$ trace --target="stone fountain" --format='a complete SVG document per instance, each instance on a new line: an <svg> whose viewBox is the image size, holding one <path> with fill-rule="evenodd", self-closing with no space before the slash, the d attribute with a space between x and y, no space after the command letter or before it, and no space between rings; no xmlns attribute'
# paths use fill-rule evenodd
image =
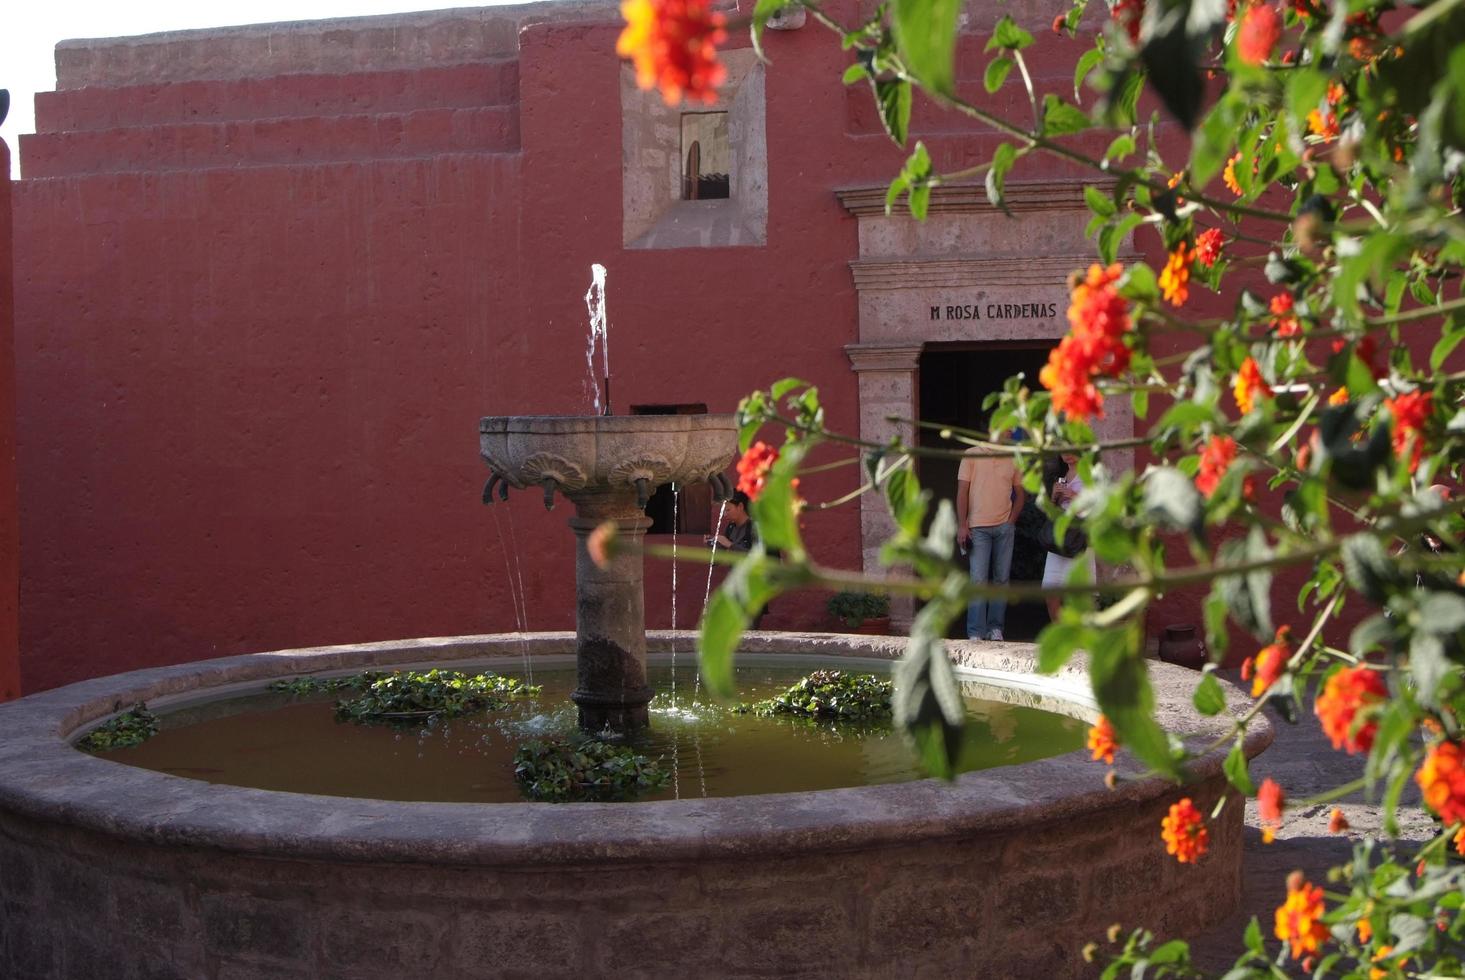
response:
<svg viewBox="0 0 1465 980"><path fill-rule="evenodd" d="M601 416L575 417L539 416L489 417L480 421L480 453L492 471L482 501L507 500L509 488L541 490L545 507L552 510L557 492L575 504L575 516L568 522L576 537L576 630L577 686L573 695L582 729L623 731L647 726L651 688L647 685L642 542L651 520L644 515L647 502L656 488L669 483L687 485L707 480L717 500L727 500L732 488L724 472L736 451L737 427L732 415ZM597 564L587 548L591 532L609 521L615 528L618 545L609 558Z"/></svg>

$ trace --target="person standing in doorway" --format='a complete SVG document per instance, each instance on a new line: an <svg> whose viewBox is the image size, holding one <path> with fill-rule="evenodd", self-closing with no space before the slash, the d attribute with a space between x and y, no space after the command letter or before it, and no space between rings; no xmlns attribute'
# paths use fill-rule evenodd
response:
<svg viewBox="0 0 1465 980"><path fill-rule="evenodd" d="M1010 575L1015 537L1015 523L1027 499L1013 455L973 446L962 458L958 472L956 502L958 522L958 545L968 554L971 582L1007 585ZM979 598L969 604L966 630L968 639L1003 640L1006 600L998 598L988 600ZM1001 438L994 434L994 442Z"/></svg>
<svg viewBox="0 0 1465 980"><path fill-rule="evenodd" d="M1066 510L1083 489L1084 485L1077 472L1077 455L1064 452L1053 467L1054 475L1045 467L1044 483L1052 500L1059 508ZM1087 564L1089 582L1097 581L1095 559L1092 550L1086 550L1077 558L1070 558L1049 551L1046 555L1042 584L1045 588L1065 585L1074 562L1082 560ZM1056 622L1060 615L1062 600L1060 596L1052 595L1045 598L1050 620Z"/></svg>

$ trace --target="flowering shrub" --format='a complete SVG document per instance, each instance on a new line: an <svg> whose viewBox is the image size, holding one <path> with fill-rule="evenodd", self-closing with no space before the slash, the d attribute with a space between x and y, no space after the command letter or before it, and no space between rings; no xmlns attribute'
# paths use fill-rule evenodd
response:
<svg viewBox="0 0 1465 980"><path fill-rule="evenodd" d="M1006 179L1041 153L1096 178L1084 191L1098 260L1072 282L1067 329L1034 385L1015 377L991 401L990 429L1022 432L1016 445L953 429L971 447L1017 455L1031 491L1047 458L1073 452L1086 490L1055 522L1081 521L1099 559L1123 573L1048 590L1064 598L1060 617L1039 636L1039 667L1053 672L1082 649L1104 719L1089 736L1092 755L1108 762L1120 746L1154 772L1183 781L1189 758L1224 752L1230 806L1257 792L1242 748L1248 723L1269 703L1290 717L1312 707L1337 750L1366 755L1363 778L1308 800L1286 800L1282 786L1266 780L1265 819L1274 831L1285 807L1312 807L1360 790L1383 802L1384 828L1320 885L1295 877L1279 890L1271 945L1254 919L1232 976L1279 976L1286 961L1323 976L1460 975L1465 968L1465 871L1446 854L1465 849L1465 579L1460 554L1465 496L1441 491L1465 466L1465 209L1465 0L1398 7L1384 0L1116 0L1096 34L1084 29L1087 0L1054 10L1053 29L1087 41L1073 83L1042 90L1023 55L1035 38L1008 16L991 25L983 87L990 94L1018 86L1032 119L1004 118L955 80L960 3L890 0L859 24L839 24L818 4L807 8L852 54L845 82L868 84L891 139L907 147L914 89L1000 138L989 160L944 174L918 140L889 188L887 203L923 219L937 186L979 178L993 207L1006 209ZM962 720L942 636L972 598L1032 598L1037 588L972 583L952 563L956 515L918 486L913 460L949 451L896 440L876 445L826 429L815 389L788 378L745 399L740 409L745 452L769 425L783 427L783 445L753 453L754 514L764 541L732 570L702 619L702 671L714 693L730 694L732 652L753 614L781 591L808 586L882 589L924 600L896 675L892 711L932 773L948 775ZM1256 701L1234 716L1225 742L1186 750L1156 725L1144 653L1144 613L1169 589L1208 583L1207 647L1219 662L1236 629L1260 647L1242 666ZM863 464L860 492L881 494L896 526L880 557L897 572L878 579L819 565L808 556L799 531L793 482L816 445L856 449ZM1184 942L1158 945L1141 929L1113 945L1105 976L1192 973ZM1186 798L1172 808L1156 841L1185 864L1204 858L1209 817ZM1440 826L1433 839L1406 858L1391 842L1399 796L1413 780ZM1134 437L1100 442L1090 423L1126 397L1137 421ZM1138 107L1146 90L1189 139L1165 141ZM1219 716L1227 701L1208 672L1197 682L1196 709ZM1118 262L1121 244L1146 235L1163 260ZM800 0L759 0L751 24L755 48L768 18ZM1274 573L1291 567L1309 576L1300 595L1275 595ZM1106 452L1142 448L1137 472L1115 472ZM1203 291L1216 315L1196 314Z"/></svg>

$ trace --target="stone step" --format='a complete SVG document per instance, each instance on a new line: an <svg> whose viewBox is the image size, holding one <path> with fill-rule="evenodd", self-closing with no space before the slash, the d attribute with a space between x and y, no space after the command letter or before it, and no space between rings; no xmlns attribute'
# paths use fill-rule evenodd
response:
<svg viewBox="0 0 1465 980"><path fill-rule="evenodd" d="M50 177L98 173L212 169L242 166L300 164L422 156L464 152L516 152L519 147L519 119L517 105L482 108L442 108L396 113L306 117L21 135L22 173L27 177Z"/></svg>
<svg viewBox="0 0 1465 980"><path fill-rule="evenodd" d="M100 86L36 94L36 125L38 133L106 130L128 127L378 113L398 113L431 108L476 108L511 105L518 101L518 60L509 59L476 63L386 71L327 74L294 74L263 78L201 80L110 88Z"/></svg>

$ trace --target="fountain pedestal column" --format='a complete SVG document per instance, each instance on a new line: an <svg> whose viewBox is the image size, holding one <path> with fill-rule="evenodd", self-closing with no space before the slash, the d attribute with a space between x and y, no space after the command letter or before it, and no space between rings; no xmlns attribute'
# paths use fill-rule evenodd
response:
<svg viewBox="0 0 1465 980"><path fill-rule="evenodd" d="M622 731L648 726L648 704L653 694L646 677L643 544L645 533L652 523L638 504L636 489L603 488L581 490L570 495L577 513L568 523L576 534L576 577L577 687L570 697L577 704L580 728L592 731L607 729ZM595 528L610 520L618 531L613 555L603 565L595 563L588 550L588 538Z"/></svg>

